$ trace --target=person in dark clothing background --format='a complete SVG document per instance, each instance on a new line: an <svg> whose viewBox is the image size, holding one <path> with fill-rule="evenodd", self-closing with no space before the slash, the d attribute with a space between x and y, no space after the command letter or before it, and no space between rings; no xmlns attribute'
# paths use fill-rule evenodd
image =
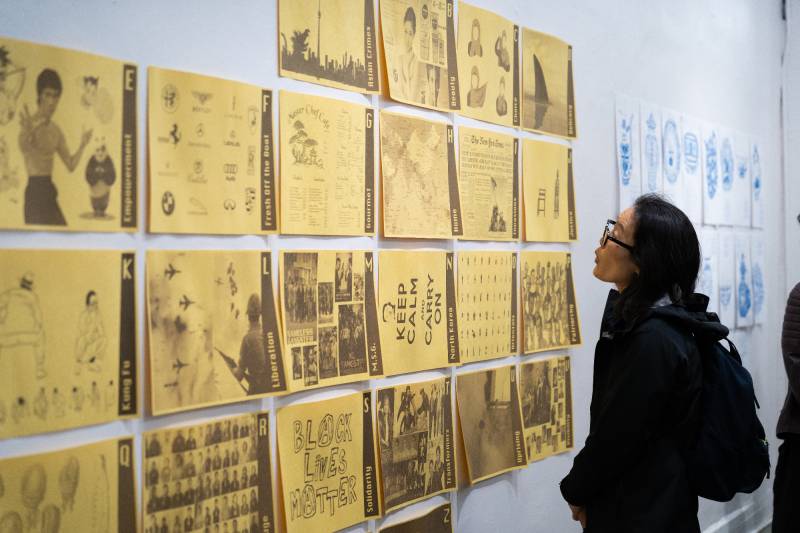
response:
<svg viewBox="0 0 800 533"><path fill-rule="evenodd" d="M674 318L688 315L688 311L704 310L709 299L693 293L701 259L696 231L684 213L657 195L644 195L619 215L619 221L608 220L596 253L595 278L617 285L608 296L595 353L589 434L568 475L561 481L560 489L574 516L588 533L645 533L699 532L697 495L690 485L682 452L695 440L699 426L702 373L700 354L692 334Z"/></svg>
<svg viewBox="0 0 800 533"><path fill-rule="evenodd" d="M791 291L788 299L783 324L781 342L784 364L788 379L788 391L777 425L777 436L784 441L780 446L773 488L774 500L772 533L796 532L800 521L800 509L797 505L797 496L800 492L800 282Z"/></svg>

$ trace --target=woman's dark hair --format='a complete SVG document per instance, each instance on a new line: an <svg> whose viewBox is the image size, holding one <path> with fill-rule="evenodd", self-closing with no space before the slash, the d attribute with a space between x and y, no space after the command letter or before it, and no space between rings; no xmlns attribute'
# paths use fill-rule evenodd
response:
<svg viewBox="0 0 800 533"><path fill-rule="evenodd" d="M678 303L693 293L701 262L700 246L694 227L686 215L678 208L657 194L645 194L634 202L634 225L632 259L639 268L639 272L621 294L615 306L615 315L631 326L655 302L667 294L673 303Z"/></svg>
<svg viewBox="0 0 800 533"><path fill-rule="evenodd" d="M416 34L416 18L414 10L412 7L408 7L404 15L404 22L410 22L412 26L412 33Z"/></svg>

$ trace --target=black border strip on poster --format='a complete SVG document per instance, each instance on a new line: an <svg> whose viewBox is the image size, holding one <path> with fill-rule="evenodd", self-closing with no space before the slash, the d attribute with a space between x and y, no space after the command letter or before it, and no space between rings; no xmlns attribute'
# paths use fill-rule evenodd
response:
<svg viewBox="0 0 800 533"><path fill-rule="evenodd" d="M375 186L374 163L374 127L375 123L374 110L368 107L365 111L365 171L364 214L365 218L364 223L364 229L365 233L371 234L375 232L374 221L375 223Z"/></svg>
<svg viewBox="0 0 800 533"><path fill-rule="evenodd" d="M567 444L569 448L573 448L573 423L572 400L571 368L571 359L569 356L565 356L565 376L564 374L565 384L566 403L565 408L566 408L567 438Z"/></svg>
<svg viewBox="0 0 800 533"><path fill-rule="evenodd" d="M445 482L443 488L448 489L456 488L455 453L453 435L453 421L452 388L452 378L448 376L444 378L445 384L445 396L440 400L444 414L444 429L443 440L445 463Z"/></svg>
<svg viewBox="0 0 800 533"><path fill-rule="evenodd" d="M513 81L514 85L512 107L512 122L513 126L518 127L520 126L520 68L519 43L519 26L514 24L514 64Z"/></svg>
<svg viewBox="0 0 800 533"><path fill-rule="evenodd" d="M372 414L371 391L364 391L362 394L363 450L363 488L364 516L368 518L380 515L379 494L377 482L377 475L373 428L372 425Z"/></svg>
<svg viewBox="0 0 800 533"><path fill-rule="evenodd" d="M511 317L510 332L510 348L512 353L516 354L518 351L518 314L517 305L518 293L517 289L518 267L519 257L517 252L511 252L512 265L511 288L511 306L510 313Z"/></svg>
<svg viewBox="0 0 800 533"><path fill-rule="evenodd" d="M257 414L257 425L258 429L256 438L257 440L256 445L259 459L257 464L258 472L258 504L259 502L258 515L259 525L261 533L272 533L275 529L272 486L271 456L269 430L269 413L266 412Z"/></svg>
<svg viewBox="0 0 800 533"><path fill-rule="evenodd" d="M379 376L383 374L382 354L377 313L374 280L374 252L364 252L365 270L365 309L367 337L367 343L368 370L370 376Z"/></svg>
<svg viewBox="0 0 800 533"><path fill-rule="evenodd" d="M267 392L271 393L288 390L283 364L283 357L280 336L280 332L277 322L272 276L271 252L261 252L261 294L262 316L262 329L265 341L265 354L270 371L270 387Z"/></svg>
<svg viewBox="0 0 800 533"><path fill-rule="evenodd" d="M133 450L133 438L122 438L117 441L117 459L118 470L117 499L117 529L118 533L135 533L137 521L135 506Z"/></svg>
<svg viewBox="0 0 800 533"><path fill-rule="evenodd" d="M136 344L135 280L135 253L122 253L120 268L120 309L119 342L118 395L118 416L136 415L138 403L137 399Z"/></svg>
<svg viewBox="0 0 800 533"><path fill-rule="evenodd" d="M136 117L137 105L137 69L135 65L125 64L123 68L123 88L121 154L122 159L120 172L121 176L121 199L120 214L121 228L136 228L138 204L137 192L138 160L137 150L138 142Z"/></svg>
<svg viewBox="0 0 800 533"><path fill-rule="evenodd" d="M453 126L448 124L446 134L447 134L448 182L450 213L451 232L452 236L463 236L463 229L461 217L461 210L459 193L454 140L455 136Z"/></svg>
<svg viewBox="0 0 800 533"><path fill-rule="evenodd" d="M446 294L447 316L447 324L448 364L460 363L460 352L458 334L457 318L456 297L454 266L454 253L447 251L445 259Z"/></svg>
<svg viewBox="0 0 800 533"><path fill-rule="evenodd" d="M366 71L366 89L369 91L379 91L379 74L377 62L377 38L375 24L375 17L373 0L364 0L364 52Z"/></svg>
<svg viewBox="0 0 800 533"><path fill-rule="evenodd" d="M510 380L512 411L512 430L514 442L514 461L515 466L523 465L527 465L527 454L524 445L524 439L523 435L520 402L518 394L517 379L517 369L515 364L507 367L510 372L511 379Z"/></svg>
<svg viewBox="0 0 800 533"><path fill-rule="evenodd" d="M449 97L448 102L450 110L460 110L460 98L458 74L455 35L454 8L453 0L447 0L446 7L447 30L448 64L447 70Z"/></svg>
<svg viewBox="0 0 800 533"><path fill-rule="evenodd" d="M575 203L574 179L573 170L573 158L572 149L568 147L567 152L568 178L567 189L568 187L568 216L569 240L577 240L577 229Z"/></svg>
<svg viewBox="0 0 800 533"><path fill-rule="evenodd" d="M261 178L260 182L261 202L261 231L277 231L276 199L276 190L274 160L273 139L272 104L272 90L262 89L261 98Z"/></svg>
<svg viewBox="0 0 800 533"><path fill-rule="evenodd" d="M568 315L570 335L570 344L580 344L581 340L580 329L577 314L577 306L575 298L574 283L572 272L571 255L570 253L566 253L566 263Z"/></svg>
<svg viewBox="0 0 800 533"><path fill-rule="evenodd" d="M520 225L519 208L520 202L519 198L520 194L519 177L519 138L513 138L513 173L512 196L512 239L519 239L519 231Z"/></svg>
<svg viewBox="0 0 800 533"><path fill-rule="evenodd" d="M575 105L572 58L572 46L568 44L567 79L567 132L569 137L577 137L577 132L575 116Z"/></svg>

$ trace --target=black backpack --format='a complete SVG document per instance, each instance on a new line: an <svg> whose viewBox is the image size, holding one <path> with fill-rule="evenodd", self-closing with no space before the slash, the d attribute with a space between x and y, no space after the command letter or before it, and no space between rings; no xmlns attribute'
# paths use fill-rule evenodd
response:
<svg viewBox="0 0 800 533"><path fill-rule="evenodd" d="M702 303L702 309L690 307L683 312L673 314L664 308L665 313L658 314L678 321L692 332L697 342L702 361L703 380L701 399L701 420L696 443L685 452L689 478L697 494L704 498L721 502L728 502L738 493L753 493L770 474L770 463L765 432L755 410L760 407L756 398L751 375L742 364L741 358L734 344L727 338L728 328L721 324L716 313L705 312L706 298ZM720 341L725 341L729 347L724 346Z"/></svg>

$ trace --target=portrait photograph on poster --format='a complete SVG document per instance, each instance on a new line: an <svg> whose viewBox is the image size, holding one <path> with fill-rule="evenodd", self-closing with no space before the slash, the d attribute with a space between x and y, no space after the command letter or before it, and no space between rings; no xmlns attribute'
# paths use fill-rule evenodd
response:
<svg viewBox="0 0 800 533"><path fill-rule="evenodd" d="M529 462L541 460L551 455L564 452L573 448L573 431L571 365L569 356L559 356L522 363L519 368L519 382L526 450Z"/></svg>

